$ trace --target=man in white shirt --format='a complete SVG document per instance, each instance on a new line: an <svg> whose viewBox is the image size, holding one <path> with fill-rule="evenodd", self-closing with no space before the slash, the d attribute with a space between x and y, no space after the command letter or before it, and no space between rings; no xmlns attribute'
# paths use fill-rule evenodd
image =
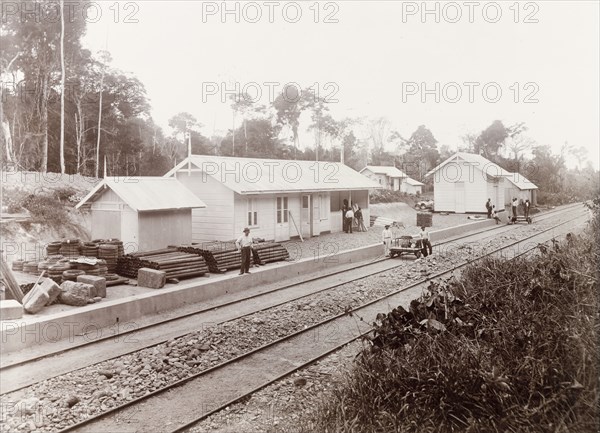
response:
<svg viewBox="0 0 600 433"><path fill-rule="evenodd" d="M432 246L430 242L430 238L428 230L427 232L425 225L421 227L421 232L419 233L421 241L422 249L423 256L426 257L432 254Z"/></svg>
<svg viewBox="0 0 600 433"><path fill-rule="evenodd" d="M245 273L250 274L249 270L250 264L250 257L252 252L253 238L249 235L250 229L246 228L243 230L244 234L237 239L235 243L238 251L241 251L241 262L240 275L243 275Z"/></svg>
<svg viewBox="0 0 600 433"><path fill-rule="evenodd" d="M354 213L351 207L347 210L347 211L345 215L346 221L346 223L348 226L349 233L353 233L353 225Z"/></svg>
<svg viewBox="0 0 600 433"><path fill-rule="evenodd" d="M386 225L383 231L382 232L382 239L384 247L384 254L385 256L389 256L390 249L392 236L392 233L389 225Z"/></svg>

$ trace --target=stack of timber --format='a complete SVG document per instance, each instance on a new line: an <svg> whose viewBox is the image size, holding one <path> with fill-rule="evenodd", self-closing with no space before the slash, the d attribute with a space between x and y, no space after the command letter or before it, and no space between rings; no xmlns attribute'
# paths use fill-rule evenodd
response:
<svg viewBox="0 0 600 433"><path fill-rule="evenodd" d="M201 276L208 272L208 268L203 257L193 254L180 251L175 246L163 249L143 252L139 252L128 254L119 258L117 274L136 279L139 268L148 268L165 271L167 278L187 278Z"/></svg>
<svg viewBox="0 0 600 433"><path fill-rule="evenodd" d="M257 252L259 260L262 264L286 260L289 258L289 252L280 243L272 242L266 242L264 243L259 243L252 248Z"/></svg>
<svg viewBox="0 0 600 433"><path fill-rule="evenodd" d="M240 269L241 265L241 253L238 252L234 242L224 242L216 241L199 244L185 245L180 246L179 250L184 252L196 254L201 256L205 259L211 273L220 273L235 269ZM255 253L251 257L251 265L256 264L262 264L289 259L289 253L281 244L273 242L255 243L253 247Z"/></svg>
<svg viewBox="0 0 600 433"><path fill-rule="evenodd" d="M204 258L211 273L221 273L233 269L239 269L241 266L241 253L238 252L234 242L227 242L215 241L213 242L206 242L201 244L183 245L178 248L180 251L198 255ZM251 266L254 262L252 256L251 258Z"/></svg>

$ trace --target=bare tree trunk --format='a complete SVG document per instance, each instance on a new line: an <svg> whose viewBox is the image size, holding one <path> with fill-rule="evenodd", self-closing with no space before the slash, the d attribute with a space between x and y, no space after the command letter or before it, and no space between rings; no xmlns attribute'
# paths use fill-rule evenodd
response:
<svg viewBox="0 0 600 433"><path fill-rule="evenodd" d="M42 85L41 110L41 128L43 136L42 143L42 150L41 173L47 173L48 153L48 110L47 106L48 98L48 81L44 75Z"/></svg>
<svg viewBox="0 0 600 433"><path fill-rule="evenodd" d="M64 144L65 134L65 121L64 117L65 99L65 70L64 47L64 35L65 31L64 26L64 0L61 0L60 12L61 16L61 37L60 41L61 61L61 115L60 138L60 159L61 173L64 174L66 170L65 169Z"/></svg>
<svg viewBox="0 0 600 433"><path fill-rule="evenodd" d="M97 144L96 147L96 178L100 177L99 176L99 163L100 143L101 131L102 109L103 86L104 78L104 68L103 68L101 76L100 88L98 116Z"/></svg>
<svg viewBox="0 0 600 433"><path fill-rule="evenodd" d="M6 162L11 163L15 161L14 151L12 137L9 122L4 119L3 104L4 98L3 93L4 85L0 85L0 125L2 129L3 139L5 144L6 154ZM8 75L14 61L19 57L20 53L17 53L10 61L4 71L4 73Z"/></svg>
<svg viewBox="0 0 600 433"><path fill-rule="evenodd" d="M235 156L235 110L233 110L233 118L232 137L232 156Z"/></svg>

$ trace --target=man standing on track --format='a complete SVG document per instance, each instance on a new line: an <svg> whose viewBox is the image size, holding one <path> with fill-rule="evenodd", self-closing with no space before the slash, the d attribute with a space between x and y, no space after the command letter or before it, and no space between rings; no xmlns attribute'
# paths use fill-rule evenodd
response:
<svg viewBox="0 0 600 433"><path fill-rule="evenodd" d="M523 206L524 206L524 215L527 220L529 217L530 206L530 202L529 199L526 199Z"/></svg>
<svg viewBox="0 0 600 433"><path fill-rule="evenodd" d="M385 256L389 256L391 243L392 235L392 233L389 225L385 225L385 227L383 231L382 232L382 239L384 247L384 254Z"/></svg>
<svg viewBox="0 0 600 433"><path fill-rule="evenodd" d="M517 211L518 203L518 199L515 197L512 202L512 221L513 223L516 222L517 218Z"/></svg>
<svg viewBox="0 0 600 433"><path fill-rule="evenodd" d="M429 233L424 226L421 227L420 237L422 248L422 253L424 257L427 257L428 255L432 255L432 246L430 242L430 238Z"/></svg>
<svg viewBox="0 0 600 433"><path fill-rule="evenodd" d="M246 228L243 230L244 234L237 239L235 243L238 251L241 251L241 262L240 275L246 274L250 274L249 270L250 264L250 259L252 251L253 240L251 236L249 236L250 230L249 228Z"/></svg>

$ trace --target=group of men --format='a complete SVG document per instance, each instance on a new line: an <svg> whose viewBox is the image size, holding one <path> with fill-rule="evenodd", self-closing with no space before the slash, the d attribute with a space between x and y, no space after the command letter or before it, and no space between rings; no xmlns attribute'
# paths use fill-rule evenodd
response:
<svg viewBox="0 0 600 433"><path fill-rule="evenodd" d="M487 212L487 219L492 218L496 220L497 225L500 221L494 204L493 206L489 197L485 205ZM517 220L519 200L515 196L511 203L511 210L510 221L514 222ZM522 200L523 211L525 218L528 220L531 204L528 198L523 202Z"/></svg>
<svg viewBox="0 0 600 433"><path fill-rule="evenodd" d="M359 233L360 232L366 232L367 228L364 223L364 220L361 207L356 205L350 205L346 199L344 199L342 208L343 226L343 231L346 233L353 233L354 218L356 220Z"/></svg>
<svg viewBox="0 0 600 433"><path fill-rule="evenodd" d="M426 257L433 254L429 231L427 230L425 226L422 226L418 236L417 243L416 241L417 248L421 248L421 252L424 257ZM390 230L390 225L386 225L382 233L382 240L384 247L384 255L389 257L390 253L391 243L394 236L391 229Z"/></svg>

